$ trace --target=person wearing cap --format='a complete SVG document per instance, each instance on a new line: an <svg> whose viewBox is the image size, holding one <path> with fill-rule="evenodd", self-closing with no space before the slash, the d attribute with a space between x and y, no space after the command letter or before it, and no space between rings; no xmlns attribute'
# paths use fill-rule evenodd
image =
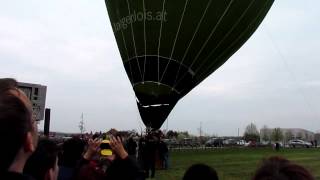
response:
<svg viewBox="0 0 320 180"><path fill-rule="evenodd" d="M122 141L120 137L111 137L110 140L104 140L102 141L97 139L93 140L89 140L88 144L88 148L84 155L82 160L80 161L79 168L75 175L75 179L79 179L83 180L87 178L85 178L84 174L89 174L83 169L88 169L87 165L88 167L96 155L100 153L100 159L108 160L108 167L105 168L103 178L100 174L98 179L113 180L145 180L144 173L138 165L135 159L131 158L126 151L123 146ZM107 145L102 144L109 144L110 149L107 148Z"/></svg>
<svg viewBox="0 0 320 180"><path fill-rule="evenodd" d="M8 78L0 79L0 124L1 122L0 130L0 134L1 142L6 146L1 148L0 149L0 153L2 156L0 162L0 180L28 180L32 179L32 178L23 174L23 169L28 159L35 150L37 145L38 139L38 135L37 124L34 118L33 118L31 102L22 90L18 89L17 82L16 80Z"/></svg>

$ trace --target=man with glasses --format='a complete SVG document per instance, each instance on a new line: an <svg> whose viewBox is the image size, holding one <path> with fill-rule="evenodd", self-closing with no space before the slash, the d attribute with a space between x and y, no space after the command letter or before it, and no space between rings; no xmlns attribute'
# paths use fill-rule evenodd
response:
<svg viewBox="0 0 320 180"><path fill-rule="evenodd" d="M33 179L27 176L22 174L25 164L28 159L35 150L37 145L38 140L38 136L37 123L34 119L32 115L32 106L30 101L24 93L24 92L18 89L16 80L8 78L0 79L0 137L1 141L0 154L0 180L9 180L13 179L18 180L28 180Z"/></svg>

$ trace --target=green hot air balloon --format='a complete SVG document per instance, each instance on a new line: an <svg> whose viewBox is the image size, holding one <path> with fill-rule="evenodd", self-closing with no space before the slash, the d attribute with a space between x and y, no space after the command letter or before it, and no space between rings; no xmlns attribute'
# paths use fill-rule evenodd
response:
<svg viewBox="0 0 320 180"><path fill-rule="evenodd" d="M135 93L138 107L143 121L146 126L155 129L159 129L177 102L208 76L216 70L223 64L245 43L254 32L262 21L275 0L106 0L106 5L114 33L123 62L126 71Z"/></svg>

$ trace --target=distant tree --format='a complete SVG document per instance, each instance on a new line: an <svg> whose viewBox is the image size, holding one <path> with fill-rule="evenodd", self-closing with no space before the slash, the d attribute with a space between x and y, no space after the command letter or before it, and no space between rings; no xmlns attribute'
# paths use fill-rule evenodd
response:
<svg viewBox="0 0 320 180"><path fill-rule="evenodd" d="M287 130L289 131L286 131L284 135L285 139L286 143L287 142L292 139L293 139L293 134L291 130Z"/></svg>
<svg viewBox="0 0 320 180"><path fill-rule="evenodd" d="M260 136L256 126L256 125L252 123L250 124L246 127L244 135L244 139L247 141L258 141L260 140Z"/></svg>
<svg viewBox="0 0 320 180"><path fill-rule="evenodd" d="M182 134L187 138L191 136L189 134L188 131L184 131L182 132L177 133L180 134Z"/></svg>
<svg viewBox="0 0 320 180"><path fill-rule="evenodd" d="M170 139L175 138L179 137L178 136L178 133L176 131L170 130L166 133L166 137Z"/></svg>
<svg viewBox="0 0 320 180"><path fill-rule="evenodd" d="M283 133L281 129L279 128L275 128L274 130L273 128L272 135L272 140L276 142L282 141L283 139Z"/></svg>
<svg viewBox="0 0 320 180"><path fill-rule="evenodd" d="M307 132L306 131L304 136L306 141L314 140L312 139L315 138L311 136L313 135L311 135Z"/></svg>
<svg viewBox="0 0 320 180"><path fill-rule="evenodd" d="M260 135L263 141L266 142L270 142L271 139L270 138L271 134L270 136L270 132L267 126L265 125L264 125L260 132Z"/></svg>
<svg viewBox="0 0 320 180"><path fill-rule="evenodd" d="M180 133L178 133L177 139L179 140L183 140L184 138L188 138L184 135L186 134Z"/></svg>
<svg viewBox="0 0 320 180"><path fill-rule="evenodd" d="M319 139L320 141L320 133L316 133L314 136L314 139L320 142Z"/></svg>
<svg viewBox="0 0 320 180"><path fill-rule="evenodd" d="M301 131L296 134L296 138L301 139L305 138L304 137L302 132Z"/></svg>
<svg viewBox="0 0 320 180"><path fill-rule="evenodd" d="M214 133L210 136L213 137L218 137L218 134Z"/></svg>
<svg viewBox="0 0 320 180"><path fill-rule="evenodd" d="M177 139L181 140L185 138L189 138L190 136L188 132L186 131L182 131L184 132L178 132L178 134Z"/></svg>

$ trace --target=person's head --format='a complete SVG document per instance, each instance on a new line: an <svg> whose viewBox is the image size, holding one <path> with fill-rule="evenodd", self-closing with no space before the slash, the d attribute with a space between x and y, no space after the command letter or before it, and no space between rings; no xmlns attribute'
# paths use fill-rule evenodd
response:
<svg viewBox="0 0 320 180"><path fill-rule="evenodd" d="M32 115L32 106L30 101L24 93L24 92L17 88L17 82L13 79L6 78L8 79L0 79L0 124L1 122L0 131L0 136L3 147L0 148L1 161L0 162L0 171L22 171L24 165L27 159L32 153L36 149L37 141L37 125Z"/></svg>
<svg viewBox="0 0 320 180"><path fill-rule="evenodd" d="M52 141L45 139L39 141L38 146L36 150L31 156L28 160L26 164L23 172L31 176L36 180L56 180L57 178L59 169L58 164L58 155L59 149L57 145Z"/></svg>
<svg viewBox="0 0 320 180"><path fill-rule="evenodd" d="M207 165L203 164L195 164L188 168L183 177L183 180L193 180L197 179L206 180L218 180L218 176L216 171L211 167Z"/></svg>
<svg viewBox="0 0 320 180"><path fill-rule="evenodd" d="M72 168L76 166L77 163L81 158L85 148L85 143L79 138L74 137L64 142L62 146L62 155L60 160L59 158L59 163L61 166L70 167Z"/></svg>
<svg viewBox="0 0 320 180"><path fill-rule="evenodd" d="M284 158L275 156L276 157L271 157L263 161L261 166L257 169L253 178L251 179L256 180L307 180L314 180L314 178L308 170L303 167L292 162Z"/></svg>

